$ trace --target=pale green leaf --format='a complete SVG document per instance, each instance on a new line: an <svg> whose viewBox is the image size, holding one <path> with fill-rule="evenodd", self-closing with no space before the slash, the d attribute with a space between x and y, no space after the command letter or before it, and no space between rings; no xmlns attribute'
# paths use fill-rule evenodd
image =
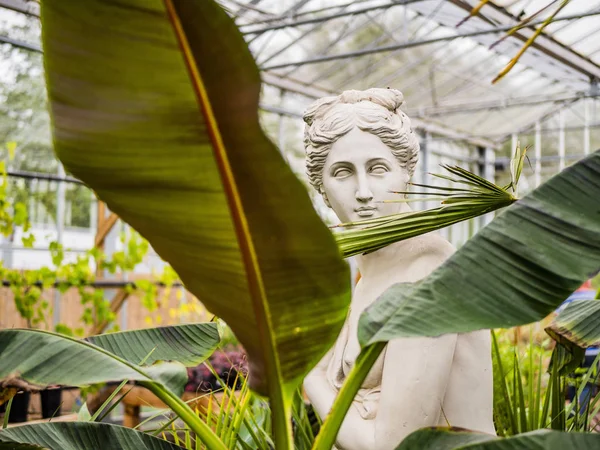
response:
<svg viewBox="0 0 600 450"><path fill-rule="evenodd" d="M201 363L213 353L219 342L219 335L216 323L198 323L119 332L87 337L87 341L105 349L111 353L134 364L150 365L157 361L176 361L188 366L195 366Z"/></svg>
<svg viewBox="0 0 600 450"><path fill-rule="evenodd" d="M141 381L154 381L163 385L173 392L181 394L187 379L187 372L184 366L178 363L160 363L147 367L141 367L113 355L101 348L86 342L40 330L24 329L8 329L0 331L0 383L6 386L29 387L36 389L56 384L77 386L125 379Z"/></svg>

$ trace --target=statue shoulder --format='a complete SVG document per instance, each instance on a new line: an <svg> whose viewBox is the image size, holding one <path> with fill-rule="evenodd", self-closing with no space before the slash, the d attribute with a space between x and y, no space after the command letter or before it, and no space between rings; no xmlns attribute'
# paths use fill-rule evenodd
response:
<svg viewBox="0 0 600 450"><path fill-rule="evenodd" d="M456 250L452 244L437 233L429 233L420 237L420 250L418 260L419 265L424 266L432 270L438 267L452 255Z"/></svg>

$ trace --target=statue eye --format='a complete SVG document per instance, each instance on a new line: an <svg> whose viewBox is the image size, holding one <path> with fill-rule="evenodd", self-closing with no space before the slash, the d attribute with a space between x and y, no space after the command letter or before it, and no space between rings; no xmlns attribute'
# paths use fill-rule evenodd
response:
<svg viewBox="0 0 600 450"><path fill-rule="evenodd" d="M352 173L351 172L348 168L339 168L334 171L333 176L337 178L343 178L348 176Z"/></svg>
<svg viewBox="0 0 600 450"><path fill-rule="evenodd" d="M383 174L388 172L389 171L387 167L381 164L377 164L379 165L375 165L370 168L370 173L377 174Z"/></svg>

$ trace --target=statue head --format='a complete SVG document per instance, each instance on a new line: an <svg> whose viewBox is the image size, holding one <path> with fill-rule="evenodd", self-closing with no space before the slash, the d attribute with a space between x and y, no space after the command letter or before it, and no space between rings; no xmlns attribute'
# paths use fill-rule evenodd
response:
<svg viewBox="0 0 600 450"><path fill-rule="evenodd" d="M398 195L389 191L405 191L408 182L414 171L418 157L419 147L418 137L412 130L409 118L399 108L403 103L403 95L399 90L374 88L364 91L348 90L338 96L319 99L308 108L304 116L305 125L304 142L307 158L306 164L309 181L343 222L353 221L400 212L401 203L381 203L386 200L398 200Z"/></svg>

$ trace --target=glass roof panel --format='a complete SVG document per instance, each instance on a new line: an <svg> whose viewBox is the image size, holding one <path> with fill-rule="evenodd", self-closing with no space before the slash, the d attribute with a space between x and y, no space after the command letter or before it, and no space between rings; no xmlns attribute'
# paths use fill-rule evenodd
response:
<svg viewBox="0 0 600 450"><path fill-rule="evenodd" d="M449 1L444 0L219 0L237 21L263 73L272 77L269 82L276 88L265 88L262 103L267 106L284 107L289 114L299 115L314 98L337 93L346 89L365 89L369 87L392 87L400 89L405 95L407 112L425 123L432 123L473 136L497 137L527 126L562 104L568 104L595 90L589 74L600 77L600 0L572 0L556 17L560 20L548 26L544 35L523 56L508 76L493 85L491 81L519 51L532 31L528 28L498 43L509 27L517 23L517 18L539 13L531 23L538 24L557 8L559 1L544 9L552 0L492 0L482 9L480 16L471 18L457 28L457 24L468 16L469 10L478 0ZM280 99L281 87L295 92ZM12 39L28 39L13 33Z"/></svg>
<svg viewBox="0 0 600 450"><path fill-rule="evenodd" d="M482 17L473 17L456 29L457 24L470 12L447 0L336 2L314 0L295 4L298 8L281 23L300 22L297 26L268 31L259 36L247 36L264 72L298 81L321 92L334 94L346 89L364 89L370 87L395 87L404 93L408 110L426 122L430 120L456 130L479 136L506 134L513 128L528 125L557 105L552 96L562 95L561 100L577 98L590 90L589 74L568 60L569 44L583 55L589 52L600 59L600 49L592 35L600 30L597 16L558 21L547 28L550 37L557 38L546 46L546 41L529 49L507 77L492 86L491 81L521 48L528 35L524 34L499 41L509 27L517 23L516 16L523 17L541 11L532 21L539 23L552 12L553 8L542 9L550 0L493 0L482 11ZM600 0L582 2L574 0L558 14L558 18L600 13ZM263 7L273 5L272 11L282 15L294 7L294 2L273 3L266 0L256 2ZM444 114L444 108L465 105L466 114ZM483 100L491 105L487 111L474 107ZM302 104L288 102L289 108L300 113ZM511 104L505 111L499 112L505 104ZM478 0L467 0L472 7ZM518 107L511 103L522 102Z"/></svg>

